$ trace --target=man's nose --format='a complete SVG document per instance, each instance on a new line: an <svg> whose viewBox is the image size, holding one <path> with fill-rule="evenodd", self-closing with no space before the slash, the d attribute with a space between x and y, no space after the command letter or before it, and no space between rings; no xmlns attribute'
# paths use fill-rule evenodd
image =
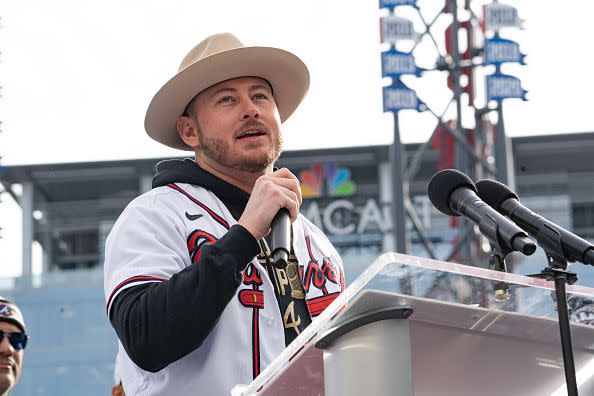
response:
<svg viewBox="0 0 594 396"><path fill-rule="evenodd" d="M3 335L1 340L0 341L0 355L10 355L14 352L14 348L10 343L7 335Z"/></svg>
<svg viewBox="0 0 594 396"><path fill-rule="evenodd" d="M250 100L251 101L246 102L246 104L243 110L242 114L242 118L245 120L251 118L259 119L259 111L256 105Z"/></svg>

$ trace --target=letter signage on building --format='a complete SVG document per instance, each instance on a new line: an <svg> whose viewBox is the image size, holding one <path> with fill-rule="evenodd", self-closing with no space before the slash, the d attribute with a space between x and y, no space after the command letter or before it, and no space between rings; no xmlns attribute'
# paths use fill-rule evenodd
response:
<svg viewBox="0 0 594 396"><path fill-rule="evenodd" d="M359 192L357 183L351 179L351 170L331 162L326 163L314 163L309 167L298 172L304 201L301 210L303 215L326 233L338 249L362 249L377 253L381 251L384 233L388 232L391 228L391 217L389 205L380 203L377 195ZM365 173L373 177L366 177L366 183L377 183L377 164L373 163L366 167ZM371 190L378 191L376 186Z"/></svg>

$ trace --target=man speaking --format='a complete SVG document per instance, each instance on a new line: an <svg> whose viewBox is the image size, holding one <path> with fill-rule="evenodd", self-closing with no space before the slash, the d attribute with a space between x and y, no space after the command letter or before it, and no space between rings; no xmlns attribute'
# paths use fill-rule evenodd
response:
<svg viewBox="0 0 594 396"><path fill-rule="evenodd" d="M302 199L298 180L289 170L272 168L282 151L281 124L295 111L308 90L310 73L298 57L281 49L265 47L246 47L231 33L210 36L193 48L182 61L178 72L156 93L147 110L144 127L150 137L165 145L195 152L195 159L164 161L158 164L152 190L135 199L122 213L107 239L105 261L105 292L108 316L119 338L122 382L127 395L211 395L228 394L236 383L250 383L344 288L344 277L341 259L324 234L298 212ZM291 219L289 256L285 267L273 266L270 250L270 230L273 217L284 207ZM314 282L303 282L303 276L313 271L318 275Z"/></svg>

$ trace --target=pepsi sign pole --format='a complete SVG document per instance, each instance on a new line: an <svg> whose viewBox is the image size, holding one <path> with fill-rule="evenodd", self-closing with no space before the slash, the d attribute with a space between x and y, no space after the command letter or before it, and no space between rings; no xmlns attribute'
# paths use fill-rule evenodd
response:
<svg viewBox="0 0 594 396"><path fill-rule="evenodd" d="M408 74L419 75L421 70L415 66L413 55L409 53L401 52L396 49L396 41L401 40L414 40L416 34L414 31L412 22L404 18L399 17L394 14L394 8L407 5L416 7L416 0L380 0L380 9L388 8L390 15L380 18L381 43L387 42L391 44L390 50L382 53L382 77L392 77L392 84L383 88L383 102L384 112L392 111L394 120L394 137L390 152L392 192L392 209L394 250L399 253L407 254L407 240L406 219L404 197L405 190L408 181L403 178L404 152L400 137L398 111L405 109L415 109L419 111L425 106L418 99L415 92L404 84L400 79L401 74Z"/></svg>

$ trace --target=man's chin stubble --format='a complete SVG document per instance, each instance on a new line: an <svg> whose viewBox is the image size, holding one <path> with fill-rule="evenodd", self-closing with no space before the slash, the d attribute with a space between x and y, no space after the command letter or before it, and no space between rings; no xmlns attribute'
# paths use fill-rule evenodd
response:
<svg viewBox="0 0 594 396"><path fill-rule="evenodd" d="M225 167L253 174L265 172L267 168L275 163L279 158L282 151L283 144L282 137L278 136L272 146L261 157L247 156L241 159L242 155L233 155L229 145L220 139L214 138L207 138L201 133L199 133L200 147L201 154L210 158L215 162Z"/></svg>
<svg viewBox="0 0 594 396"><path fill-rule="evenodd" d="M267 153L265 158L258 160L251 159L239 162L237 162L235 168L244 172L255 174L264 172L267 168L274 164L279 156L272 153Z"/></svg>

